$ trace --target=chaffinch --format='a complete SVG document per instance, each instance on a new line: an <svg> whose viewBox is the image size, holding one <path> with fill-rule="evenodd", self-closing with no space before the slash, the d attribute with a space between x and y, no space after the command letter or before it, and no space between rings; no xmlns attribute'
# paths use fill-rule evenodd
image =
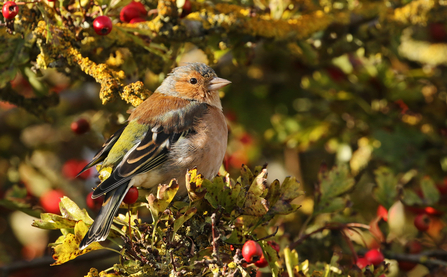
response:
<svg viewBox="0 0 447 277"><path fill-rule="evenodd" d="M94 199L104 195L104 201L97 217L80 244L80 249L84 248L94 241L102 241L107 238L114 217L123 199L130 187L137 186L149 188L155 193L159 184L168 184L174 177L178 182L180 187L177 196L186 196L185 177L187 170L196 167L204 177L210 179L216 176L223 160L227 145L227 139L228 131L219 96L218 90L232 82L217 76L213 69L203 63L191 63L174 69L150 97L141 104L131 113L126 126L118 131L109 138L92 160L80 173L97 164L102 163L99 170L102 181L93 192L92 198Z"/></svg>

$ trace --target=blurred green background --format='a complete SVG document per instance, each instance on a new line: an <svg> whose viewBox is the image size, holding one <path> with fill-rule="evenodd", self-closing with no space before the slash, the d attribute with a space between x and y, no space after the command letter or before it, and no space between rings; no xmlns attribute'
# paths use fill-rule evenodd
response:
<svg viewBox="0 0 447 277"><path fill-rule="evenodd" d="M253 17L265 15L275 20L289 20L320 11L336 16L339 11L351 16L348 24L336 22L303 38L270 38L233 31L229 33L211 32L206 34L204 41L179 42L171 67L187 62L199 61L212 65L219 76L233 82L221 92L224 110L230 129L230 136L224 167L236 178L241 164L256 165L269 164L269 179L281 179L291 174L300 180L306 192L301 211L294 217L284 219L285 233L292 239L298 235L301 225L312 211L314 190L320 168L346 163L357 183L351 194L348 214L355 220L366 223L375 217L378 204L372 195L375 170L384 166L397 175L409 174L415 177L403 186L417 192L420 179L427 175L440 187L444 187L447 168L447 38L446 5L440 1L251 1L233 3L253 10ZM98 94L100 87L93 79L77 69L64 65L56 69L38 70L37 75L31 62L17 67L17 73L13 80L3 86L0 100L10 89L28 99L57 93L60 103L47 109L44 117L38 117L7 102L0 102L0 209L0 266L23 260L36 261L44 267L49 264L47 243L55 241L58 235L32 227L32 217L54 206L56 200L47 194L56 191L71 198L82 207L86 207L85 197L98 182L95 169L81 178L73 178L81 166L95 154L105 140L125 122L132 107L119 99L102 106ZM112 45L86 50L82 53L95 62L119 68L126 73L125 85L140 79L151 92L160 84L168 71L155 66L164 63L157 60L146 64L140 60L144 50L137 44L134 48ZM80 260L81 266L73 264L63 268L46 269L33 274L20 269L10 276L36 276L62 273L68 277L87 273L89 266ZM88 121L88 128L78 134L72 130L71 124L81 119ZM301 252L314 261L324 256L312 257L312 251L322 246L314 243ZM370 5L377 6L371 13L354 11L366 9ZM142 1L149 8L156 8L156 1Z"/></svg>

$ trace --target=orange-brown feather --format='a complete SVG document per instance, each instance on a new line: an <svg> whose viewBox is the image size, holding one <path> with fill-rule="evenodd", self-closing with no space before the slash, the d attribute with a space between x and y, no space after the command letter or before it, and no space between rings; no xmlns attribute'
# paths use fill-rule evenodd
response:
<svg viewBox="0 0 447 277"><path fill-rule="evenodd" d="M172 96L168 96L160 93L154 93L147 99L142 103L133 111L128 120L131 121L137 119L139 123L144 124L151 124L155 123L154 120L173 110L184 108L186 106L190 103L190 101L182 98Z"/></svg>

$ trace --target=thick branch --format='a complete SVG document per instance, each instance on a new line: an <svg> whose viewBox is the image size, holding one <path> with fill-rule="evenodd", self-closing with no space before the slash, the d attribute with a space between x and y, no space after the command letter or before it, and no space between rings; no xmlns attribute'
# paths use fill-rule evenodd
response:
<svg viewBox="0 0 447 277"><path fill-rule="evenodd" d="M8 102L22 108L31 113L39 117L43 117L46 110L51 107L58 105L59 101L59 97L58 94L54 93L47 96L36 98L26 98L18 93L12 89L11 85L8 83L4 88L0 89L0 100Z"/></svg>

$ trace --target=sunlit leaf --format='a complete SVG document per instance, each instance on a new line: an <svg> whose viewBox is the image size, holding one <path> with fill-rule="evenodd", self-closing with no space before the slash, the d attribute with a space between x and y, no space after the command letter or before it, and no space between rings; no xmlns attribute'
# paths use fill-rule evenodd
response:
<svg viewBox="0 0 447 277"><path fill-rule="evenodd" d="M65 196L64 195L59 203L60 210L63 217L71 220L78 221L82 220L85 224L91 225L93 223L93 219L90 217L85 209L80 209L78 205L69 198Z"/></svg>
<svg viewBox="0 0 447 277"><path fill-rule="evenodd" d="M104 249L98 242L92 242L89 246L82 250L79 250L79 245L88 230L87 226L82 220L76 223L74 230L74 234L69 234L64 238L62 243L53 247L54 251L53 257L56 261L51 265L59 265L74 259L79 256L95 250Z"/></svg>
<svg viewBox="0 0 447 277"><path fill-rule="evenodd" d="M159 217L159 213L162 213L168 206L174 198L179 188L179 185L175 179L172 179L169 185L164 184L158 186L157 197L152 194L148 195L147 198L148 203L147 206L150 210L155 222Z"/></svg>

